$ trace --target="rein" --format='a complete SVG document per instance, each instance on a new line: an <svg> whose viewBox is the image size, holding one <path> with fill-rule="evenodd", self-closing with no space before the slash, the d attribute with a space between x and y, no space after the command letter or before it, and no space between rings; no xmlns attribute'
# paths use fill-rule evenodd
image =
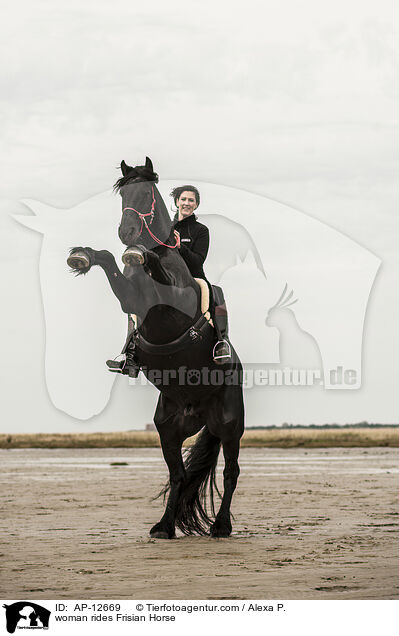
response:
<svg viewBox="0 0 399 636"><path fill-rule="evenodd" d="M177 239L175 245L169 245L162 242L159 238L154 235L149 227L152 223L154 219L155 213L155 206L156 202L155 198L154 189L152 185L152 203L150 212L146 213L142 213L135 209L136 208L128 207L123 208L122 212L129 210L133 211L137 213L141 221L141 228L138 236L141 236L144 226L145 226L148 232L153 239L160 245L173 249L177 248ZM146 217L151 216L150 220L148 225Z"/></svg>

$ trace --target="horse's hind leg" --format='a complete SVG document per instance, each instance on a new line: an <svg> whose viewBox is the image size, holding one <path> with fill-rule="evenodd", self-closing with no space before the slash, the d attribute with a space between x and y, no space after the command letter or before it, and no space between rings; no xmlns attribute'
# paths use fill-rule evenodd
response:
<svg viewBox="0 0 399 636"><path fill-rule="evenodd" d="M161 394L159 398L154 418L154 422L157 428L160 438L163 455L169 470L169 494L164 513L160 521L153 526L150 531L150 536L155 538L172 539L175 535L175 521L177 508L180 494L185 478L185 472L182 454L182 445L184 438L179 430L178 423L179 416L176 413L176 406Z"/></svg>
<svg viewBox="0 0 399 636"><path fill-rule="evenodd" d="M229 405L229 410L233 407L236 412L236 417L231 420L212 427L212 432L220 437L222 443L225 465L223 474L224 480L224 490L221 505L214 522L210 529L211 536L216 537L228 537L231 533L232 529L230 507L240 471L238 461L240 446L240 439L244 430L244 410L242 400L241 388L237 388L234 396L230 394Z"/></svg>
<svg viewBox="0 0 399 636"><path fill-rule="evenodd" d="M214 522L210 529L211 536L216 537L228 537L231 533L232 529L230 508L233 494L236 487L238 478L240 471L238 462L239 448L239 439L222 442L223 452L225 461L225 465L223 474L224 480L224 490L221 505Z"/></svg>
<svg viewBox="0 0 399 636"><path fill-rule="evenodd" d="M167 433L167 431L160 432L161 444L164 458L167 464L169 471L169 482L170 490L164 513L160 521L153 526L150 531L150 536L154 538L170 539L175 537L175 524L176 512L180 494L185 478L185 472L182 455L182 439L173 439L174 436ZM169 422L169 426L173 427L173 422Z"/></svg>

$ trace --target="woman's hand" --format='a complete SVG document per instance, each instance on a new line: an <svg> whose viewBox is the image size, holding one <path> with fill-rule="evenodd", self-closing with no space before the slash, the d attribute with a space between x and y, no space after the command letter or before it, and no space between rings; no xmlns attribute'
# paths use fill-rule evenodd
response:
<svg viewBox="0 0 399 636"><path fill-rule="evenodd" d="M177 248L180 248L181 244L180 237L180 235L178 231L174 230L174 235L176 243Z"/></svg>

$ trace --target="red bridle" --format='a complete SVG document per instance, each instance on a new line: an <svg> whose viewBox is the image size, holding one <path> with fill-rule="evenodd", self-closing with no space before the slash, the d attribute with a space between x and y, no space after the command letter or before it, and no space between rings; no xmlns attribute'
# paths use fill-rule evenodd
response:
<svg viewBox="0 0 399 636"><path fill-rule="evenodd" d="M169 245L164 243L154 235L151 231L149 227L152 223L154 218L155 212L155 206L156 202L155 198L154 189L152 186L152 203L150 212L146 213L142 213L135 209L136 208L128 207L123 208L122 212L125 212L127 210L131 210L137 213L141 221L141 228L138 236L142 235L144 224L151 237L160 245L173 249L177 248L177 239L175 245ZM148 225L146 217L151 215L151 218Z"/></svg>

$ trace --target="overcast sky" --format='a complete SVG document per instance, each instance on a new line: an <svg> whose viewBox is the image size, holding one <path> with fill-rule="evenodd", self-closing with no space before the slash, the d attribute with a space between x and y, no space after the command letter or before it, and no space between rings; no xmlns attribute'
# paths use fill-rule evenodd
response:
<svg viewBox="0 0 399 636"><path fill-rule="evenodd" d="M19 201L27 196L66 209L110 187L117 177L116 168L122 158L134 165L150 155L161 178L197 180L242 188L291 205L343 232L382 260L367 314L368 341L364 353L364 390L359 397L342 396L337 412L342 422L350 412L350 420L398 421L396 359L399 353L397 329L399 309L398 295L399 111L399 10L395 2L339 0L333 3L287 0L249 0L245 3L171 0L145 3L133 1L49 2L24 0L8 6L0 27L2 82L0 107L2 179L0 185L3 266L9 316L3 315L4 355L23 360L23 372L1 370L10 404L5 429L25 426L29 403L37 408L39 427L59 429L78 425L55 411L48 399L42 377L45 330L39 283L40 236L18 226L8 215L29 212ZM21 390L28 396L25 407L14 405Z"/></svg>

